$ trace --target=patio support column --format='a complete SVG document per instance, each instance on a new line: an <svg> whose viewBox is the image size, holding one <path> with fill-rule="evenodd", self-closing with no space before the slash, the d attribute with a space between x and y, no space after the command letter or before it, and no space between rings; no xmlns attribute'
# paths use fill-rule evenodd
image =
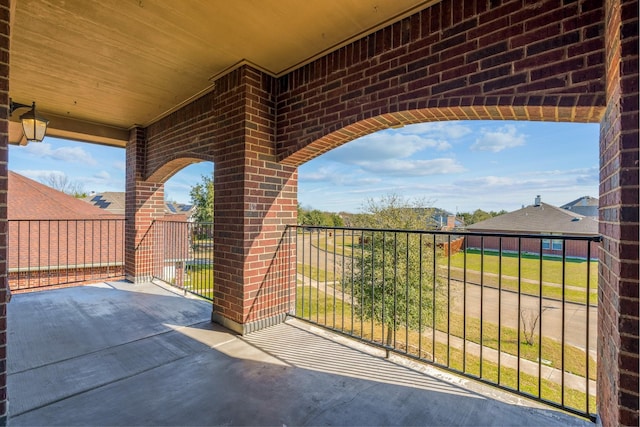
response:
<svg viewBox="0 0 640 427"><path fill-rule="evenodd" d="M286 226L296 223L297 207L297 168L280 164L276 160L274 139L275 129L274 79L245 65L216 81L216 91L218 122L217 136L218 144L215 161L214 176L215 189L214 198L214 299L212 320L240 333L244 334L282 321L291 307L295 282L295 264L290 256L296 245L284 237Z"/></svg>
<svg viewBox="0 0 640 427"><path fill-rule="evenodd" d="M606 80L607 109L601 123L600 142L600 231L603 237L600 253L599 301L598 312L598 419L601 424L607 426L630 425L638 426L639 420L639 305L639 248L638 244L639 222L639 183L638 164L639 160L638 53L638 0L609 0L605 2Z"/></svg>
<svg viewBox="0 0 640 427"><path fill-rule="evenodd" d="M150 281L152 276L154 241L154 234L151 229L154 220L164 215L164 183L145 181L146 141L145 130L140 128L133 128L126 147L126 174L125 229L125 278L134 283Z"/></svg>
<svg viewBox="0 0 640 427"><path fill-rule="evenodd" d="M7 336L6 332L7 324L6 315L7 293L9 286L7 275L7 257L8 253L7 246L7 201L8 179L8 135L9 113L9 67L10 33L11 21L10 16L10 0L0 0L0 71L0 103L2 107L0 111L0 426L5 426L7 421L7 393L6 384L7 380L6 361Z"/></svg>

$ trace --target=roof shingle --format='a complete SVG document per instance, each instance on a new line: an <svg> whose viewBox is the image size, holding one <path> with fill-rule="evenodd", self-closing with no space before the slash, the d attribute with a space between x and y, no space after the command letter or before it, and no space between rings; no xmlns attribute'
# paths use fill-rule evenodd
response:
<svg viewBox="0 0 640 427"><path fill-rule="evenodd" d="M598 233L598 222L591 218L568 211L545 203L537 205L533 205L470 225L466 230L473 231L482 231L516 233L553 234L594 235Z"/></svg>

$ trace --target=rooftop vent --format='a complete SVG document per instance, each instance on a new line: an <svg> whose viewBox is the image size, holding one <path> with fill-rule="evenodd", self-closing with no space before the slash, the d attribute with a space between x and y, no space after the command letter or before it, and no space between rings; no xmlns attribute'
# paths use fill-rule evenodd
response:
<svg viewBox="0 0 640 427"><path fill-rule="evenodd" d="M540 206L541 204L541 196L539 195L537 195L534 202L534 206Z"/></svg>

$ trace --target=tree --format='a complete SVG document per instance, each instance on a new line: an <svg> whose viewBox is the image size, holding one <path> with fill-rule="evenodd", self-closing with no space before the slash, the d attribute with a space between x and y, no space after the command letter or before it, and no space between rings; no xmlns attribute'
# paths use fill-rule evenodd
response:
<svg viewBox="0 0 640 427"><path fill-rule="evenodd" d="M460 213L459 216L463 218L465 225L469 225L483 221L491 218L497 216L507 213L508 212L504 210L498 211L493 211L487 212L480 209L476 209L473 213Z"/></svg>
<svg viewBox="0 0 640 427"><path fill-rule="evenodd" d="M84 190L83 185L79 182L70 180L66 174L60 173L51 173L46 177L41 179L42 183L56 190L63 192L76 198L83 198L87 196L87 194Z"/></svg>
<svg viewBox="0 0 640 427"><path fill-rule="evenodd" d="M345 266L348 282L343 284L343 292L352 294L354 302L356 314L362 321L372 321L386 326L386 345L391 346L398 330L403 327L418 331L427 327L434 326L437 313L436 306L446 307L446 295L442 294L433 270L433 261L434 251L433 238L419 233L409 233L398 230L424 230L426 218L431 215L431 208L425 207L424 202L410 202L397 195L388 195L378 201L370 199L364 207L365 213L354 218L362 228L388 229L393 231L362 231L359 240L360 248L354 248L352 260Z"/></svg>
<svg viewBox="0 0 640 427"><path fill-rule="evenodd" d="M336 227L340 227L344 226L344 222L340 215L334 213L321 211L316 209L310 210L305 209L298 205L298 224L301 225L315 226Z"/></svg>
<svg viewBox="0 0 640 427"><path fill-rule="evenodd" d="M196 223L208 223L213 222L214 218L213 216L214 208L214 187L213 178L209 176L201 175L201 182L193 186L190 191L190 195L191 201L195 208L194 218Z"/></svg>

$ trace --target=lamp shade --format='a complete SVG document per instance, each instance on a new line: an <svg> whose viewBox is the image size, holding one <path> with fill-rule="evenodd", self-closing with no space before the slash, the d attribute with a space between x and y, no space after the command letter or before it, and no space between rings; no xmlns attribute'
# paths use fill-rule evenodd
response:
<svg viewBox="0 0 640 427"><path fill-rule="evenodd" d="M36 111L35 102L33 102L32 109L19 117L23 127L24 134L28 142L41 142L44 138L49 120L48 120L41 116Z"/></svg>

